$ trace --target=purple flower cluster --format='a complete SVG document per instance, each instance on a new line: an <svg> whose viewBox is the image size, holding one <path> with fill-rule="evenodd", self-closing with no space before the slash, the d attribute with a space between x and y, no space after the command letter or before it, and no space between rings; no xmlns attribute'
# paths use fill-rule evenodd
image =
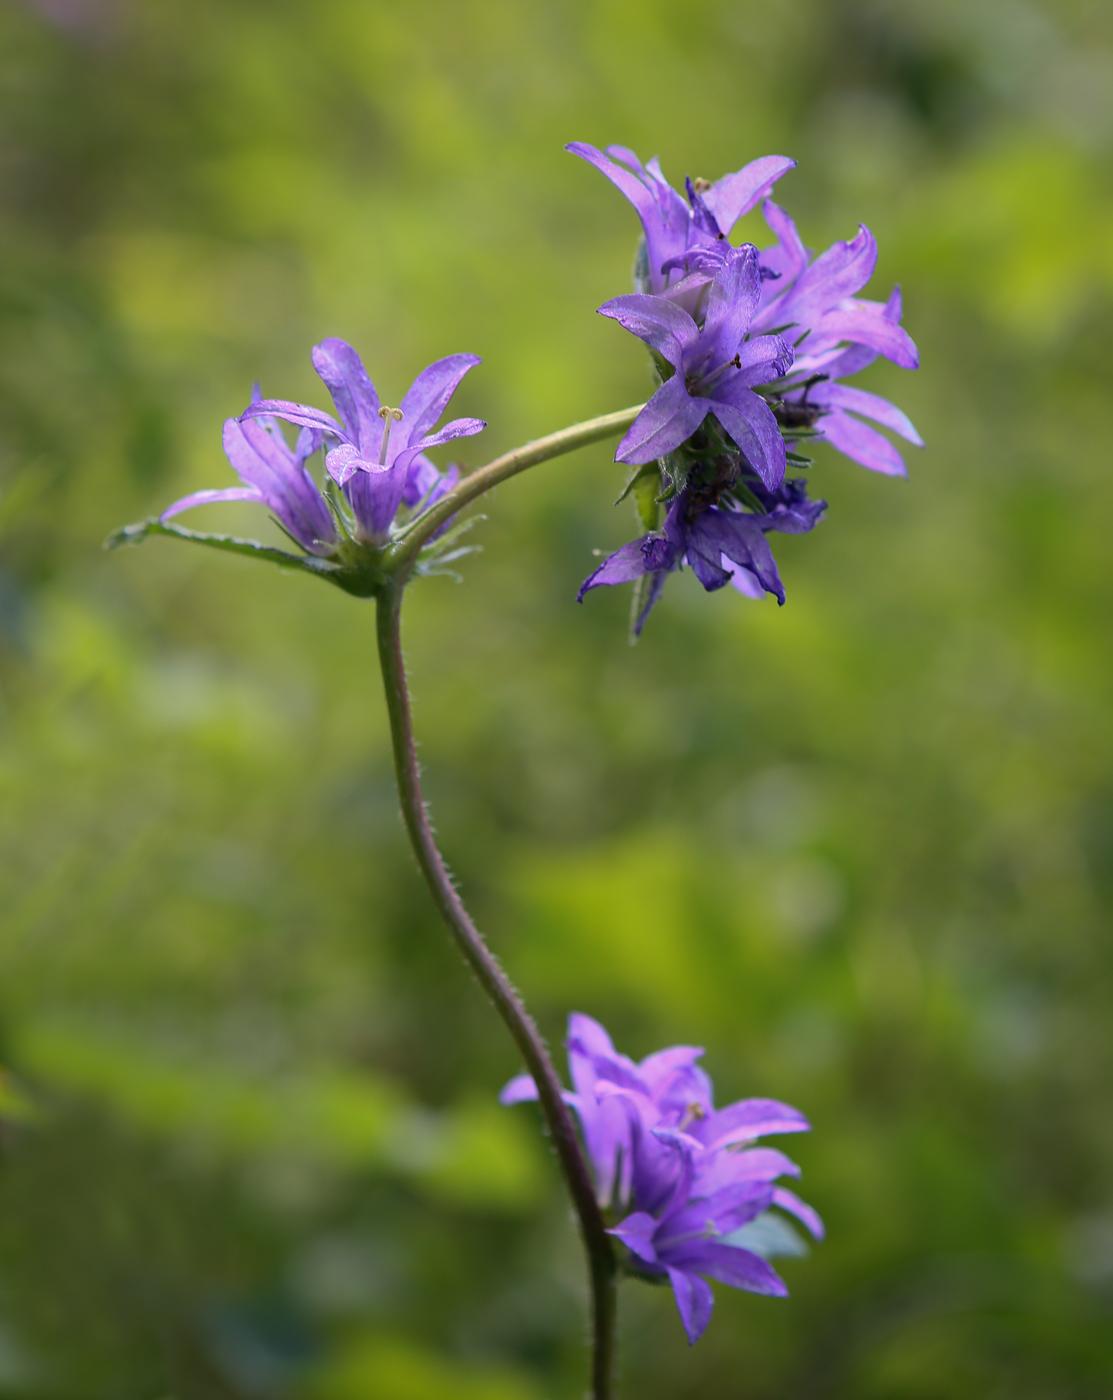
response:
<svg viewBox="0 0 1113 1400"><path fill-rule="evenodd" d="M767 1135L810 1130L809 1121L793 1107L768 1099L744 1099L716 1111L710 1077L695 1063L704 1053L699 1047L675 1046L658 1052L637 1063L616 1051L604 1027L583 1013L569 1016L567 1050L573 1090L564 1096L577 1115L601 1205L616 1222L609 1232L627 1248L626 1273L671 1285L689 1341L694 1343L707 1327L714 1301L708 1278L751 1292L781 1296L788 1292L781 1278L753 1247L754 1231L745 1230L773 1206L795 1217L818 1239L825 1233L819 1215L777 1180L800 1175L798 1166L778 1150L753 1144ZM504 1105L537 1098L536 1084L528 1074L511 1079L499 1097Z"/></svg>
<svg viewBox="0 0 1113 1400"><path fill-rule="evenodd" d="M400 506L410 512L427 509L457 482L458 472L454 466L442 474L425 454L426 450L455 438L474 435L486 426L482 420L464 418L433 431L465 373L480 362L476 355L458 354L439 360L421 372L397 408L383 406L357 352L345 342L331 337L312 350L313 365L331 393L339 418L312 407L287 401L263 399L257 385L249 406L240 417L226 420L223 439L226 453L243 486L196 492L171 505L160 517L164 521L195 506L230 500L250 500L266 505L287 534L306 551L326 559L341 554L346 541L377 546L385 543ZM324 444L326 470L339 489L342 500L321 493L304 462ZM295 448L290 449L278 424L279 418L300 428Z"/></svg>
<svg viewBox="0 0 1113 1400"><path fill-rule="evenodd" d="M906 369L918 366L918 351L901 324L899 288L883 303L857 298L877 265L877 243L864 225L852 241L837 243L813 261L790 217L767 197L773 184L796 163L781 156L764 157L714 183L686 180L686 199L669 186L655 157L644 168L631 150L573 143L566 148L596 166L635 205L644 233L632 295L614 298L599 309L649 346L661 384L617 448L616 460L649 473L668 509L662 529L638 504L649 533L611 556L582 585L580 597L595 587L646 578L633 631L639 632L669 573L687 562L708 592L731 582L748 597L771 593L784 602L784 589L763 536L771 531L807 532L821 519L826 504L808 501L803 478L786 478L786 470L811 464L793 448L802 441L820 438L864 466L891 475L906 475L903 459L891 442L865 419L923 445L907 416L883 398L840 382L883 355ZM735 221L760 203L777 243L765 250L726 241Z"/></svg>

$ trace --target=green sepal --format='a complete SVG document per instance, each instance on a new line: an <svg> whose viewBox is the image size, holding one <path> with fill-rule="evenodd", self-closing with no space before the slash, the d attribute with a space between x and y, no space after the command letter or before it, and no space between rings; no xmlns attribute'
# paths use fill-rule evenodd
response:
<svg viewBox="0 0 1113 1400"><path fill-rule="evenodd" d="M659 523L659 509L658 500L661 484L660 470L653 463L651 473L643 472L634 487L635 502L639 521L647 531L656 531Z"/></svg>
<svg viewBox="0 0 1113 1400"><path fill-rule="evenodd" d="M481 551L481 546L467 546L456 549L451 548L460 537L469 531L478 523L487 519L486 514L477 514L458 521L434 540L424 546L418 556L413 572L426 576L431 576L441 571L439 566L456 559Z"/></svg>
<svg viewBox="0 0 1113 1400"><path fill-rule="evenodd" d="M654 580L654 574L643 574L635 580L632 591L628 630L628 641L630 646L636 646L640 639L636 627L639 618L648 599Z"/></svg>
<svg viewBox="0 0 1113 1400"><path fill-rule="evenodd" d="M648 532L654 530L658 527L658 512L657 505L660 498L661 478L661 469L658 462L651 462L635 469L628 478L622 491L615 502L616 507L633 492L639 520Z"/></svg>
<svg viewBox="0 0 1113 1400"><path fill-rule="evenodd" d="M794 452L790 451L786 453L786 461L787 465L795 469L805 469L810 468L813 464L813 459Z"/></svg>
<svg viewBox="0 0 1113 1400"><path fill-rule="evenodd" d="M377 552L358 546L349 546L345 552L349 557L337 563L308 555L299 555L254 541L223 535L201 533L164 523L155 517L118 529L105 540L104 548L110 551L125 545L140 544L151 535L165 535L224 551L266 561L282 568L307 573L323 579L353 596L370 597L378 593L385 581L385 575L375 562Z"/></svg>
<svg viewBox="0 0 1113 1400"><path fill-rule="evenodd" d="M738 480L729 488L729 492L739 504L748 510L756 514L766 514L766 508L744 481Z"/></svg>

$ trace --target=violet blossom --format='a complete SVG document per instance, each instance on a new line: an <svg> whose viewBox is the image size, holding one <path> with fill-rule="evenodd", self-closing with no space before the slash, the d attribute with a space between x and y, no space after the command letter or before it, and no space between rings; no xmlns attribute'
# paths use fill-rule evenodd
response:
<svg viewBox="0 0 1113 1400"><path fill-rule="evenodd" d="M475 435L487 425L481 420L469 418L453 420L437 431L432 431L466 372L481 362L475 355L455 354L434 362L420 373L397 408L383 406L357 352L343 340L328 338L312 350L314 368L330 390L340 421L321 410L288 401L267 400L251 404L240 421L269 414L331 438L335 443L326 455L326 469L342 490L354 517L355 539L377 546L385 543L400 505L415 508L442 496L456 478L453 473L443 476L423 454L427 449L459 437Z"/></svg>
<svg viewBox="0 0 1113 1400"><path fill-rule="evenodd" d="M193 493L172 504L159 518L164 522L193 507L227 501L253 501L267 506L285 531L308 552L325 558L333 554L340 538L328 504L304 464L321 445L323 435L315 428L303 426L294 449L290 449L273 417L264 413L248 421L230 417L223 426L223 444L226 456L244 484L239 487L203 490ZM262 402L258 384L252 394L253 405Z"/></svg>
<svg viewBox="0 0 1113 1400"><path fill-rule="evenodd" d="M587 143L572 142L565 149L595 165L633 204L642 222L645 238L644 290L658 295L668 288L675 267L689 248L708 244L727 237L737 220L756 206L783 174L796 165L794 160L781 156L764 156L713 183L687 180L688 202L667 183L656 156L644 168L632 150L619 146L609 146L605 154Z"/></svg>
<svg viewBox="0 0 1113 1400"><path fill-rule="evenodd" d="M632 624L633 634L638 637L670 574L687 562L707 592L714 591L730 582L742 595L757 599L770 592L783 605L786 596L766 535L770 531L795 534L808 533L824 515L826 501L808 499L806 482L800 477L787 478L772 492L756 476L743 472L738 482L764 510L750 514L730 503L728 491L713 506L700 502L700 485L692 483L671 502L661 531L651 532L613 552L583 583L576 598L581 602L586 593L601 586L629 583L647 575L651 581Z"/></svg>
<svg viewBox="0 0 1113 1400"><path fill-rule="evenodd" d="M648 344L674 370L644 407L619 445L615 460L634 465L646 464L670 454L692 437L709 413L713 415L769 489L779 486L785 471L785 445L774 413L753 387L782 378L793 365L793 352L779 334L746 338L760 299L761 285L757 249L749 244L728 249L711 283L702 326L687 311L665 298L638 293L613 299L598 309Z"/></svg>
<svg viewBox="0 0 1113 1400"><path fill-rule="evenodd" d="M781 1176L799 1176L799 1168L779 1150L752 1146L755 1139L771 1134L807 1131L811 1125L797 1109L770 1099L746 1099L716 1111L710 1077L695 1063L704 1053L699 1047L675 1046L651 1055L637 1063L616 1051L605 1029L590 1017L575 1012L569 1017L567 1047L573 1090L564 1096L578 1118L601 1205L617 1222L610 1232L629 1250L628 1273L671 1284L690 1343L698 1339L707 1325L714 1301L706 1277L749 1291L784 1296L785 1284L763 1257L736 1240L737 1233L773 1207L791 1214L819 1239L824 1227L815 1212L788 1189L775 1184ZM508 1105L538 1097L533 1078L523 1074L510 1081L499 1098Z"/></svg>

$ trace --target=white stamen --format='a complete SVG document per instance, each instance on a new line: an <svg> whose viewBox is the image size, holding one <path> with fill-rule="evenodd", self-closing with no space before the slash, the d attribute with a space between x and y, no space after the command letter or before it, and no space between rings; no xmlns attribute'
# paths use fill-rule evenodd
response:
<svg viewBox="0 0 1113 1400"><path fill-rule="evenodd" d="M401 409L384 406L379 409L379 417L384 420L384 427L379 456L379 465L385 467L387 463L388 446L393 423L403 419L403 413Z"/></svg>

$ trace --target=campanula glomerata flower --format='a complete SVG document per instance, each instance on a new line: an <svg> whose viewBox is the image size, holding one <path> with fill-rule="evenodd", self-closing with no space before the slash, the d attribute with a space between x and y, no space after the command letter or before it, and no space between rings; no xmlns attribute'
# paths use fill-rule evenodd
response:
<svg viewBox="0 0 1113 1400"><path fill-rule="evenodd" d="M819 1239L824 1227L815 1212L788 1189L775 1184L781 1176L799 1176L799 1168L779 1150L752 1145L756 1139L772 1134L807 1131L811 1124L797 1109L770 1099L745 1099L716 1111L710 1078L696 1063L703 1053L699 1047L675 1046L658 1052L637 1063L616 1051L606 1030L590 1017L575 1012L569 1017L567 1048L573 1090L564 1096L578 1118L601 1205L617 1222L610 1232L630 1251L626 1272L671 1284L690 1343L699 1339L710 1317L714 1300L706 1277L752 1292L784 1295L786 1286L764 1258L731 1238L772 1206L798 1219ZM503 1089L500 1101L509 1105L538 1097L533 1078L521 1074Z"/></svg>
<svg viewBox="0 0 1113 1400"><path fill-rule="evenodd" d="M728 236L737 220L756 206L783 174L796 165L794 160L781 156L764 156L713 183L687 181L689 202L667 183L656 156L643 167L634 152L620 146L609 146L606 154L585 143L572 142L565 149L595 165L633 204L643 225L645 240L644 290L657 295L667 290L677 264L689 248L711 244Z"/></svg>
<svg viewBox="0 0 1113 1400"><path fill-rule="evenodd" d="M423 454L429 448L459 437L475 435L486 426L485 421L469 418L453 420L437 431L432 431L466 372L480 362L477 356L457 353L435 362L420 373L397 408L384 406L356 351L343 340L329 338L313 349L313 365L332 395L340 420L313 407L280 400L266 400L251 404L240 421L268 414L323 435L334 444L326 455L326 469L341 488L354 517L356 540L373 545L384 544L400 505L416 507L447 490L454 477L444 478Z"/></svg>
<svg viewBox="0 0 1113 1400"><path fill-rule="evenodd" d="M647 464L676 450L692 437L709 413L718 421L768 488L777 488L785 474L785 445L774 412L754 388L784 377L793 364L793 351L779 334L746 338L760 299L761 285L757 250L750 244L733 249L730 245L711 283L702 326L685 310L666 298L637 293L614 298L599 309L645 342L673 370L640 413L618 447L616 460L633 465Z"/></svg>

